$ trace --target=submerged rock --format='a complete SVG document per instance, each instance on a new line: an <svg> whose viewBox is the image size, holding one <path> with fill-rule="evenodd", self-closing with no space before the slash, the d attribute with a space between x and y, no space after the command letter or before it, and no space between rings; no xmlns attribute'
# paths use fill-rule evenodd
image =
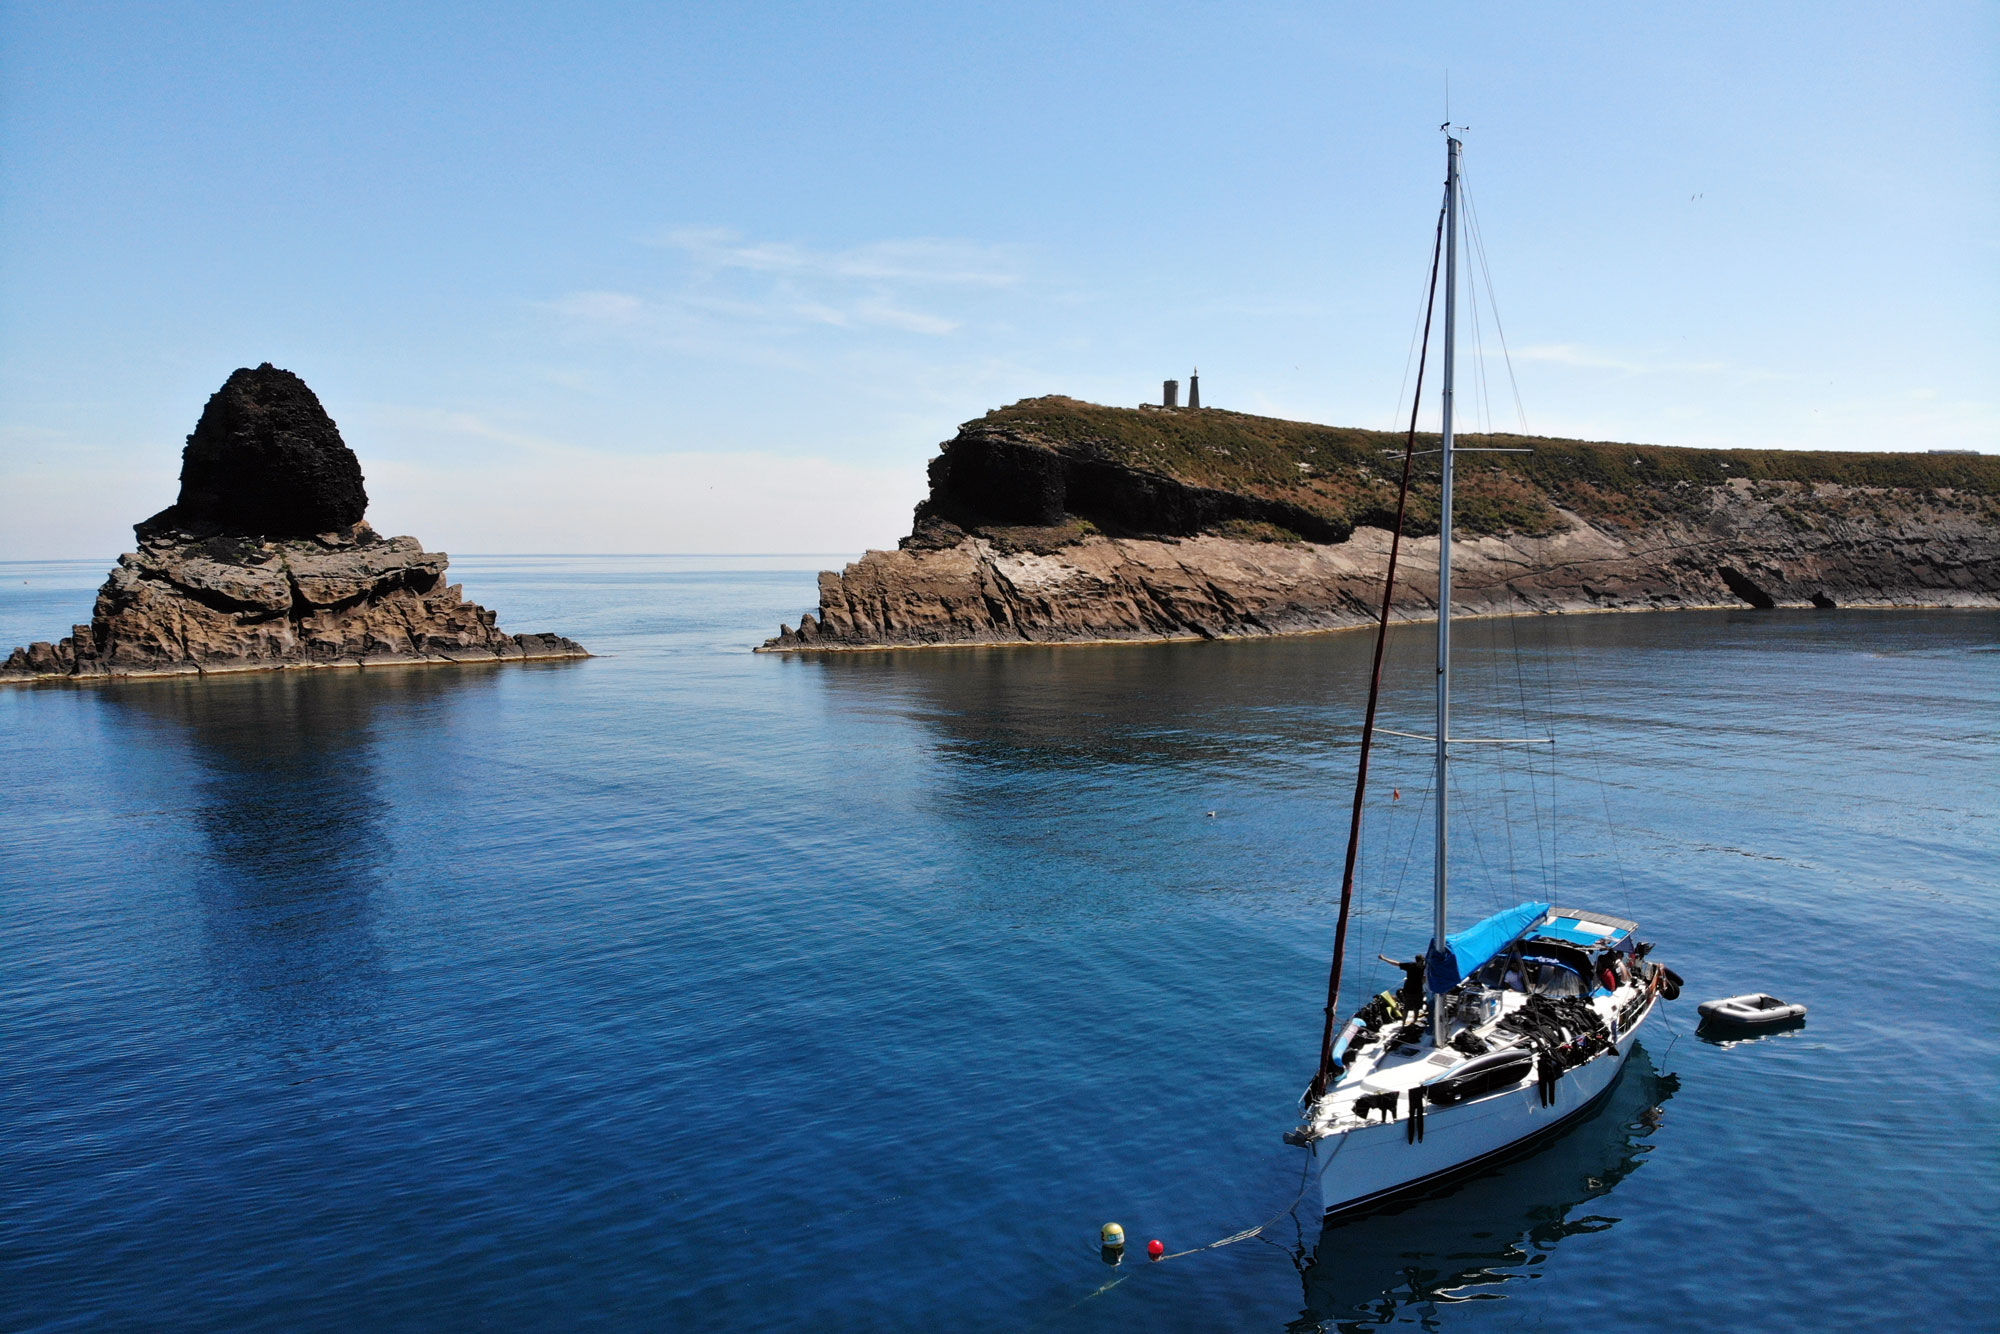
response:
<svg viewBox="0 0 2000 1334"><path fill-rule="evenodd" d="M56 677L82 678L406 663L481 662L589 656L580 644L555 634L510 634L497 628L496 613L464 600L460 586L445 584L448 556L426 551L415 537L382 538L362 520L367 501L359 463L310 389L296 375L266 365L236 371L210 401L184 451L181 492L176 504L135 526L139 550L123 555L99 592L91 621L57 643L39 642L17 650L0 666L0 683Z"/></svg>

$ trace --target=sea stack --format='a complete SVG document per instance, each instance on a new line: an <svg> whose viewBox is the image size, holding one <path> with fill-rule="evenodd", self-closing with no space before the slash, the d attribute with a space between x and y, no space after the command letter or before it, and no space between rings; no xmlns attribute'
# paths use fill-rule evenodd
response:
<svg viewBox="0 0 2000 1334"><path fill-rule="evenodd" d="M16 649L0 668L0 683L59 678L75 679L417 663L464 663L588 657L582 646L557 634L509 634L497 628L495 613L463 599L461 587L445 584L446 554L426 551L415 537L382 538L364 522L367 500L360 463L311 389L296 374L267 364L235 371L209 401L184 449L180 492L174 504L135 526L139 550L123 555L99 592L90 625L76 625L70 638Z"/></svg>

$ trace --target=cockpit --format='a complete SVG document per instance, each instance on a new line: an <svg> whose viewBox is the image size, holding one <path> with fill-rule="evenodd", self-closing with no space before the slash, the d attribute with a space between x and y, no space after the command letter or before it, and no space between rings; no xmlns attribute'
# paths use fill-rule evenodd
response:
<svg viewBox="0 0 2000 1334"><path fill-rule="evenodd" d="M1572 945L1538 938L1528 938L1514 942L1476 971L1471 979L1476 986L1554 998L1590 995L1595 988L1592 978L1592 960L1586 952Z"/></svg>

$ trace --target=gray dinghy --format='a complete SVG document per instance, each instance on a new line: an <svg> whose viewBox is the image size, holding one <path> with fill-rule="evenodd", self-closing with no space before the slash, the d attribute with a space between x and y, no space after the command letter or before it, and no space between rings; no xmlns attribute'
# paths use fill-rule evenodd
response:
<svg viewBox="0 0 2000 1334"><path fill-rule="evenodd" d="M1704 1002L1697 1007L1703 1024L1747 1031L1785 1026L1803 1020L1807 1012L1806 1005L1786 1002L1767 994L1755 993Z"/></svg>

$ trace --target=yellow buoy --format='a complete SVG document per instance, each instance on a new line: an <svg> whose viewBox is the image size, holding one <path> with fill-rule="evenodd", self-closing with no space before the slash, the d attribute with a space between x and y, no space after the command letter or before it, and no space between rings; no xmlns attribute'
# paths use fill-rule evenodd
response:
<svg viewBox="0 0 2000 1334"><path fill-rule="evenodd" d="M1122 1248L1125 1244L1125 1235L1122 1226L1115 1222L1109 1222L1102 1227L1100 1235L1101 1245L1106 1248Z"/></svg>

